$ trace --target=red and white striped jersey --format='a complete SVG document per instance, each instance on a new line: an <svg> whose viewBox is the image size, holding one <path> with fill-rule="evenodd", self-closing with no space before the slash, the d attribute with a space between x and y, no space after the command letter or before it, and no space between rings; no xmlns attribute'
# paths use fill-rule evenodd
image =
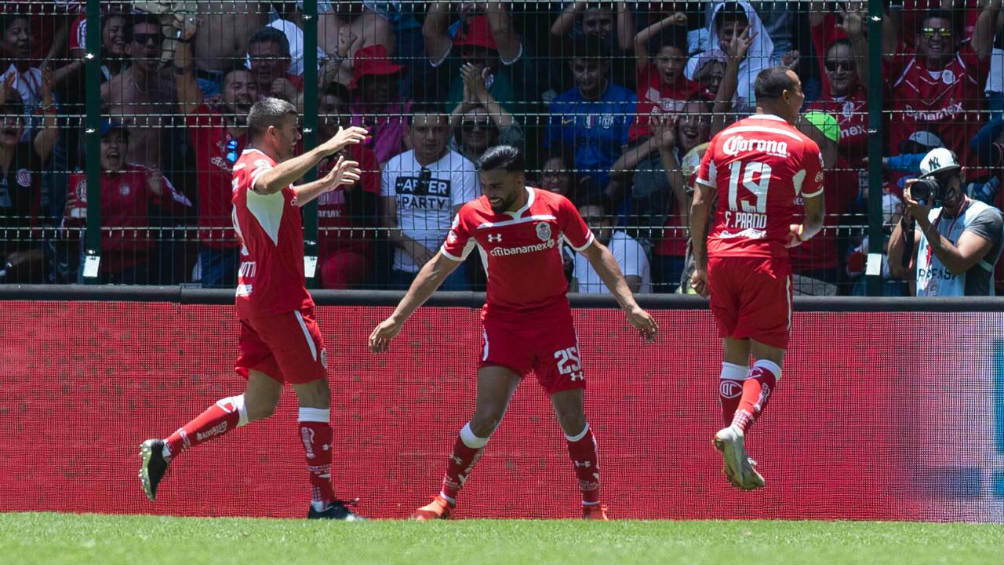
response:
<svg viewBox="0 0 1004 565"><path fill-rule="evenodd" d="M717 189L716 213L708 234L707 245L708 256L774 257L788 259L789 254L785 244L796 213L796 196L811 197L819 195L823 189L822 157L816 143L778 116L765 114L756 114L737 122L716 135L702 159L696 182Z"/></svg>
<svg viewBox="0 0 1004 565"><path fill-rule="evenodd" d="M236 307L241 318L283 313L313 307L313 301L305 286L302 218L299 209L292 204L294 193L290 185L280 191L266 195L254 192L252 188L261 175L276 166L276 161L258 149L245 149L234 166L233 178L232 217L235 229L241 241L241 258L236 295Z"/></svg>

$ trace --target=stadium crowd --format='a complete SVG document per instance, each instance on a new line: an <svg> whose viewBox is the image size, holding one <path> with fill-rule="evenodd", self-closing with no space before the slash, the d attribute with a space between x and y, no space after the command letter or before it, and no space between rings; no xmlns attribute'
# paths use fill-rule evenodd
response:
<svg viewBox="0 0 1004 565"><path fill-rule="evenodd" d="M881 197L887 234L902 220L904 182L919 175L924 154L942 147L954 152L964 169L962 188L969 199L1004 208L1004 21L1000 0L901 0L885 5L881 69L883 109L883 185L868 187L868 105L867 6L861 2L630 1L497 2L317 1L317 101L304 101L306 33L302 2L135 0L101 3L100 64L101 280L109 283L235 285L240 247L231 223L231 175L246 141L245 116L253 103L265 95L285 99L303 111L316 106L318 139L329 139L342 126L361 125L370 132L365 144L345 150L364 170L356 185L323 195L318 204L318 278L324 288L406 288L422 264L435 254L460 206L481 194L474 162L490 145L511 144L524 148L535 185L567 196L602 234L635 292L687 292L688 216L694 173L711 136L757 108L752 81L767 66L786 65L803 77L807 99L798 128L823 150L827 226L819 236L791 252L798 291L805 294L861 294L868 246L864 222L868 197ZM80 282L87 209L84 118L87 27L83 0L4 1L0 24L0 283ZM472 257L442 287L457 290L484 288L480 258ZM567 253L566 276L578 292L605 292L589 268ZM913 276L886 260L882 270L888 295L912 295ZM996 292L1003 291L999 233L985 260L996 267ZM331 167L335 156L319 165L321 175Z"/></svg>

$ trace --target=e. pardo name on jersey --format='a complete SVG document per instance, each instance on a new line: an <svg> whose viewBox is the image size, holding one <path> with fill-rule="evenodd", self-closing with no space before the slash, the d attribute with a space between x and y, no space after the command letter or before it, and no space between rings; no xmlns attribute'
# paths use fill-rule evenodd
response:
<svg viewBox="0 0 1004 565"><path fill-rule="evenodd" d="M768 140L752 138L748 139L739 134L728 138L722 146L722 150L725 154L730 156L753 151L760 151L774 156L785 157L789 157L787 142L776 140Z"/></svg>
<svg viewBox="0 0 1004 565"><path fill-rule="evenodd" d="M531 245L508 247L495 247L490 250L490 255L495 256L508 256L515 255L538 252L553 248L555 245L555 239L549 239L545 242Z"/></svg>
<svg viewBox="0 0 1004 565"><path fill-rule="evenodd" d="M767 215L753 212L741 212L725 211L725 222L727 227L731 229L745 229L764 230L767 226Z"/></svg>

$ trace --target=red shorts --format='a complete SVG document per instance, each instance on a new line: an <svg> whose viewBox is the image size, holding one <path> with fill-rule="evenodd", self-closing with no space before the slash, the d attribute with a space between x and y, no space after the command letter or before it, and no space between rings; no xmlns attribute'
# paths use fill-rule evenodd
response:
<svg viewBox="0 0 1004 565"><path fill-rule="evenodd" d="M728 337L736 339L752 339L772 347L787 349L791 324L792 300L791 271L790 262L773 258L733 257L708 259L708 275L710 294L710 306L719 328L719 337Z"/></svg>
<svg viewBox="0 0 1004 565"><path fill-rule="evenodd" d="M507 318L498 316L486 317L483 310L481 315L483 329L480 367L489 366L503 366L523 376L532 370L538 381L549 395L567 390L584 389L586 385L580 357L580 352L570 310L566 304L559 309L550 309L542 315L535 314L524 317Z"/></svg>
<svg viewBox="0 0 1004 565"><path fill-rule="evenodd" d="M238 358L235 365L236 372L247 379L250 370L259 371L278 381L299 384L311 382L326 377L326 352L319 328L314 318L313 308L276 315L240 319L241 327Z"/></svg>

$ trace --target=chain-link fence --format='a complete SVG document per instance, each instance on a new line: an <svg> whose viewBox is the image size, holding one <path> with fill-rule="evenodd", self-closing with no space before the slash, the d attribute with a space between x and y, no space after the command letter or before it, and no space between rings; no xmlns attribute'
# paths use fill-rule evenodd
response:
<svg viewBox="0 0 1004 565"><path fill-rule="evenodd" d="M909 294L916 275L909 262L886 262L884 244L903 214L903 182L918 175L922 156L936 146L953 150L967 170L960 189L972 200L1002 206L1002 30L999 0L870 2L513 2L309 1L292 2L135 0L128 2L4 1L0 53L4 67L0 138L0 280L7 282L86 282L233 286L240 251L231 219L231 169L247 143L244 119L252 103L264 95L284 98L298 106L305 149L352 123L370 130L366 143L347 152L364 170L360 181L303 209L307 255L318 259L310 282L327 288L401 288L444 239L456 208L481 193L473 162L490 145L509 142L526 151L528 184L568 195L618 259L633 288L643 292L677 292L687 276L689 202L699 161L711 136L757 108L752 82L762 68L783 64L798 72L806 99L797 127L819 145L824 159L827 215L822 234L792 252L796 292L808 294ZM574 290L604 292L587 261L569 251L565 269ZM485 274L476 255L445 286L454 290L484 288ZM984 263L1000 251L1000 234L975 230L991 241Z"/></svg>

